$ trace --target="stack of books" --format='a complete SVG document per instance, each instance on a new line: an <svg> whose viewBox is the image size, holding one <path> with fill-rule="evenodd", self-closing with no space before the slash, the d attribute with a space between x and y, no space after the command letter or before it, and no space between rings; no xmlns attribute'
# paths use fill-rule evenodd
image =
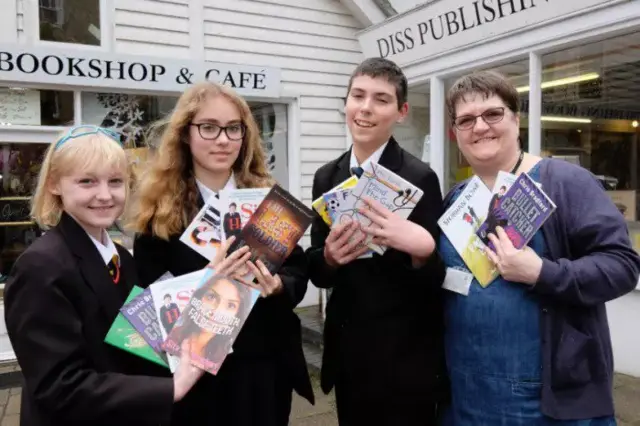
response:
<svg viewBox="0 0 640 426"><path fill-rule="evenodd" d="M146 289L134 286L105 338L107 343L175 371L179 363L182 347L188 347L192 364L212 374L216 375L228 354L233 352L233 344L260 295L259 291L243 283L256 277L246 275L240 280L216 272L214 267L176 277L166 274ZM246 245L250 247L251 261L261 260L274 275L294 248L312 221L313 212L280 186L269 188L232 190L210 198L181 236L181 241L211 261L227 237L234 235L236 239L230 252Z"/></svg>

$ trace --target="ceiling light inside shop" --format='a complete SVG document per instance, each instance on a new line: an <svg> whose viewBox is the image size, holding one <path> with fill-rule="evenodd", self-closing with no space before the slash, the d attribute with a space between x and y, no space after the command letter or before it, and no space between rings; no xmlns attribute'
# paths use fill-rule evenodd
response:
<svg viewBox="0 0 640 426"><path fill-rule="evenodd" d="M582 118L564 117L542 116L541 121L559 122L572 123L585 123L587 124L592 122L592 120L587 118Z"/></svg>
<svg viewBox="0 0 640 426"><path fill-rule="evenodd" d="M583 82L593 80L599 78L599 74L594 72L595 73L587 73L582 75L553 80L541 83L541 88L544 89L565 85ZM522 86L517 88L518 93L528 92L531 88L528 86Z"/></svg>
<svg viewBox="0 0 640 426"><path fill-rule="evenodd" d="M632 127L637 128L639 124L637 120L633 120L631 124L632 124Z"/></svg>

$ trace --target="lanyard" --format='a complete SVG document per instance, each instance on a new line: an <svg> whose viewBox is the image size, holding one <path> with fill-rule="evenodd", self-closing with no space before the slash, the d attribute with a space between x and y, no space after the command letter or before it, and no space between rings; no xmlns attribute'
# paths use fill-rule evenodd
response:
<svg viewBox="0 0 640 426"><path fill-rule="evenodd" d="M513 168L510 173L513 174L517 171L523 161L524 151L520 150L520 152L519 157L517 162Z"/></svg>

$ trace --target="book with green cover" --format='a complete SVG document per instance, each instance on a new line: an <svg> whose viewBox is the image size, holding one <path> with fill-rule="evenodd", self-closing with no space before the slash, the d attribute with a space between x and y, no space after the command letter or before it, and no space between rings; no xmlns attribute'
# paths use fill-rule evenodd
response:
<svg viewBox="0 0 640 426"><path fill-rule="evenodd" d="M119 313L113 323L105 338L105 342L135 355L146 359L160 365L168 368L168 364L143 338L121 312ZM143 289L135 285L132 289L125 302L126 304L139 294L143 292Z"/></svg>

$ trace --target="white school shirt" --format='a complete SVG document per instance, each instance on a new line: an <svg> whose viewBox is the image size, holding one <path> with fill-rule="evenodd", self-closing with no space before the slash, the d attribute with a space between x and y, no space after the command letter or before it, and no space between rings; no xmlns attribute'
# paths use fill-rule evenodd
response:
<svg viewBox="0 0 640 426"><path fill-rule="evenodd" d="M218 195L219 199L219 194L214 191L206 186L197 179L196 178L196 183L204 202L206 202L213 194ZM233 172L230 177L221 191L226 191L230 190L237 189L237 186Z"/></svg>
<svg viewBox="0 0 640 426"><path fill-rule="evenodd" d="M358 164L358 161L355 155L353 148L353 146L351 150L350 163L350 169L354 168L359 166L363 168L370 162L378 163L384 150L388 144L388 141L387 141L366 159L362 164Z"/></svg>
<svg viewBox="0 0 640 426"><path fill-rule="evenodd" d="M103 232L102 238L105 242L104 244L96 239L92 236L88 234L91 240L94 244L99 252L105 263L107 266L112 259L115 254L118 260L118 266L120 266L120 261L119 254L112 240L108 234L104 229Z"/></svg>

